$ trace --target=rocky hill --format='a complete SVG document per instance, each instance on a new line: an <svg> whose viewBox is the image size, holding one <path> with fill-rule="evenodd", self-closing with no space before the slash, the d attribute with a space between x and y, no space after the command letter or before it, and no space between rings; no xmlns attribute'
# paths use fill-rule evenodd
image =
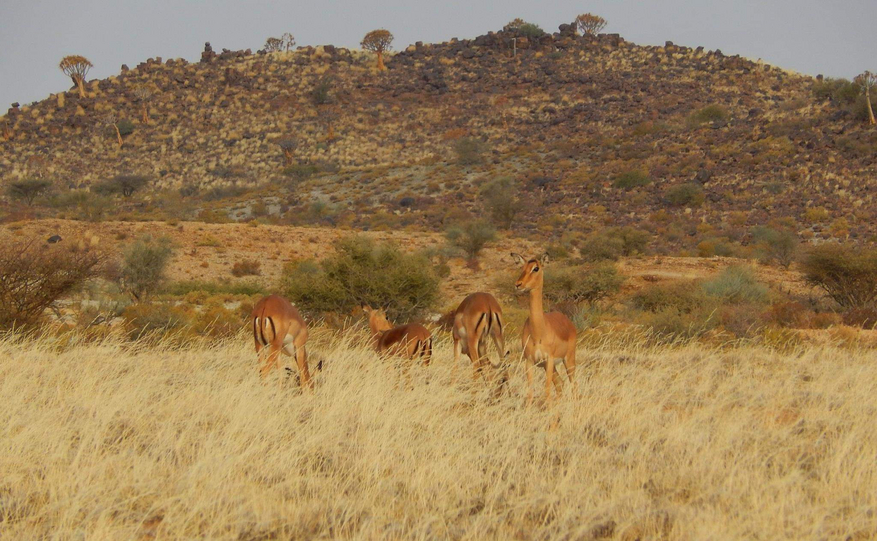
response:
<svg viewBox="0 0 877 541"><path fill-rule="evenodd" d="M667 245L692 248L704 242L746 245L749 228L770 223L792 229L803 238L841 238L873 243L877 234L877 131L813 92L819 81L746 59L667 43L664 47L637 46L615 35L577 36L567 24L557 33L534 37L510 31L492 32L474 39L414 45L387 58L387 71L377 72L370 54L328 46L304 47L288 52L213 51L208 44L199 63L155 58L110 78L87 82L85 99L74 88L32 105L11 108L0 121L7 135L0 139L0 182L37 176L51 179L59 191L82 189L120 173L148 175L152 189L118 207L132 213L147 208L180 218L254 217L293 223L320 222L366 228L442 228L451 222L484 213L484 187L502 178L518 212L512 229L555 237L611 226L630 225L649 231ZM3 211L7 218L22 216L9 201ZM121 127L123 142L120 148L111 124ZM137 88L149 88L150 97L138 100Z"/></svg>

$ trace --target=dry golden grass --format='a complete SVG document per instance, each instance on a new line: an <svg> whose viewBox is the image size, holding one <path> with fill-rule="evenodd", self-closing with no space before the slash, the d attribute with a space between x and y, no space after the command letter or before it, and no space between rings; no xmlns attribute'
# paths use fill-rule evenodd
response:
<svg viewBox="0 0 877 541"><path fill-rule="evenodd" d="M412 391L388 374L387 363L344 339L317 332L311 352L327 360L313 395L303 395L293 384L259 383L250 342L243 339L185 351L110 341L101 344L53 345L51 338L25 344L0 340L0 537L7 539L288 539L292 538L453 539L873 539L877 534L877 364L875 351L823 347L786 354L755 348L712 350L699 346L655 348L634 345L580 349L580 397L564 397L554 410L562 416L557 430L548 430L554 412L524 407L520 367L513 372L511 394L491 403L485 391L450 382L452 355L446 336L437 343L434 366L412 369Z"/></svg>

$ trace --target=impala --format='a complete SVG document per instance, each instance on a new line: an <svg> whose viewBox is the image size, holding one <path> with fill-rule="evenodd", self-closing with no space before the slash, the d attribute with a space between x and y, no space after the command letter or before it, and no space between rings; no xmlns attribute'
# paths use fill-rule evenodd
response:
<svg viewBox="0 0 877 541"><path fill-rule="evenodd" d="M452 330L454 345L455 374L460 362L461 354L465 353L472 361L474 370L473 379L477 379L482 374L485 363L489 362L487 355L487 340L489 336L492 340L500 357L500 364L495 367L504 366L499 383L500 387L509 379L502 360L510 353L505 348L503 333L502 310L497 300L490 293L478 292L468 295L453 313Z"/></svg>
<svg viewBox="0 0 877 541"><path fill-rule="evenodd" d="M394 355L400 355L409 359L422 358L425 365L429 365L432 354L432 340L431 333L423 326L417 323L398 326L391 325L383 309L374 309L367 305L362 305L363 310L368 315L369 325L372 335L372 343L379 354L388 353Z"/></svg>
<svg viewBox="0 0 877 541"><path fill-rule="evenodd" d="M576 386L574 378L576 366L575 362L577 330L567 316L559 312L543 313L544 264L548 262L547 253L539 259L526 259L519 254L511 253L512 257L524 267L515 284L516 290L529 293L529 315L522 330L522 345L526 362L528 389L527 403L532 404L534 391L533 374L535 363L543 366L546 372L546 400L550 405L552 382L559 396L562 391L562 383L555 369L555 362L562 362L575 395Z"/></svg>
<svg viewBox="0 0 877 541"><path fill-rule="evenodd" d="M285 354L294 358L298 367L300 381L303 387L313 388L313 383L310 377L307 359L307 352L305 347L308 337L307 327L298 310L288 300L276 295L268 295L257 302L251 314L256 352L261 365L260 373L263 378L275 367L279 368L279 356L281 351ZM262 357L261 352L264 347L268 347L269 351L265 364L261 363Z"/></svg>

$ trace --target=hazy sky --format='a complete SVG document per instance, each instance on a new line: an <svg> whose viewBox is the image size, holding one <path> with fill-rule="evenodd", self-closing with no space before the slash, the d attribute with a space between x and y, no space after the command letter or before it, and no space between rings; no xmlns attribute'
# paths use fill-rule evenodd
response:
<svg viewBox="0 0 877 541"><path fill-rule="evenodd" d="M383 26L394 33L396 50L416 41L435 42L456 38L470 38L500 28L515 16L538 24L550 33L582 12L594 12L609 20L608 30L638 44L663 44L667 39L681 45L722 50L726 55L739 54L803 73L850 77L866 69L877 70L877 0L666 0L649 2L629 0L571 1L471 0L430 1L408 0L269 1L265 0L150 0L135 2L121 0L0 0L0 114L13 102L29 103L70 87L70 82L56 66L65 54L82 54L95 64L88 78L101 78L118 73L123 62L132 67L150 57L198 59L205 41L210 41L215 49L261 49L266 37L292 31L299 45L331 44L355 48L366 31Z"/></svg>

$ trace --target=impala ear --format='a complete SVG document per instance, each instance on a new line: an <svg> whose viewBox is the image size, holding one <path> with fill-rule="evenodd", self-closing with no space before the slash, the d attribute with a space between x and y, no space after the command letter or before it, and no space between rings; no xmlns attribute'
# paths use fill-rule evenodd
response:
<svg viewBox="0 0 877 541"><path fill-rule="evenodd" d="M549 253L545 252L540 258L540 262L543 266L549 263L550 259Z"/></svg>
<svg viewBox="0 0 877 541"><path fill-rule="evenodd" d="M370 314L373 310L369 305L365 304L361 304L361 306L362 310L368 314Z"/></svg>
<svg viewBox="0 0 877 541"><path fill-rule="evenodd" d="M511 257L513 258L515 262L521 265L526 264L526 259L521 255L517 253L511 252L513 253L510 253Z"/></svg>

